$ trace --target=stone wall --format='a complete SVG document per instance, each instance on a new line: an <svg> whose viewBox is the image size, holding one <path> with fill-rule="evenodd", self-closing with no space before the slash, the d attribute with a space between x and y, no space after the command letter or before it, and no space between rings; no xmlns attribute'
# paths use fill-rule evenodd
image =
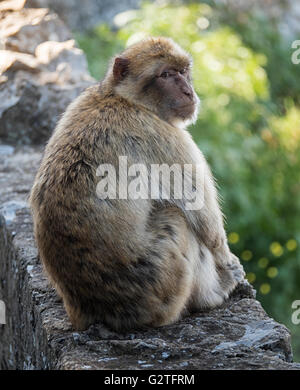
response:
<svg viewBox="0 0 300 390"><path fill-rule="evenodd" d="M0 190L1 210L5 217L0 219L0 297L5 302L7 310L7 325L0 325L0 369L187 369L300 369L300 364L292 363L292 356L289 331L266 315L259 302L255 300L253 290L247 282L239 286L230 299L222 307L206 312L200 312L185 318L175 324L157 329L119 334L112 332L100 324L91 326L87 331L77 332L73 330L60 300L45 278L38 256L33 237L31 216L25 202L41 157L40 149L30 147L25 149L16 150L4 159L1 154L0 173L0 180L6 182L6 189L2 185Z"/></svg>

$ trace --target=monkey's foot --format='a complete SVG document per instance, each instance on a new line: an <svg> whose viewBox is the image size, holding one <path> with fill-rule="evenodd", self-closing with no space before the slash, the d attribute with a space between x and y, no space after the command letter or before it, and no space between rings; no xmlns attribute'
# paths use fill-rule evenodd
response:
<svg viewBox="0 0 300 390"><path fill-rule="evenodd" d="M223 290L226 294L230 294L235 288L239 283L243 281L245 276L245 272L239 260L236 256L232 254L233 259L231 264L226 266L222 266L218 265L217 268L219 276L220 282L220 284Z"/></svg>
<svg viewBox="0 0 300 390"><path fill-rule="evenodd" d="M217 265L221 267L229 268L235 265L236 264L240 264L240 262L238 258L232 253L231 253L229 248L226 246L224 247L219 249L213 252L215 260Z"/></svg>
<svg viewBox="0 0 300 390"><path fill-rule="evenodd" d="M233 254L231 254L232 256L232 262L229 268L232 272L235 280L239 283L240 282L244 279L245 275L246 275L243 267L238 257Z"/></svg>

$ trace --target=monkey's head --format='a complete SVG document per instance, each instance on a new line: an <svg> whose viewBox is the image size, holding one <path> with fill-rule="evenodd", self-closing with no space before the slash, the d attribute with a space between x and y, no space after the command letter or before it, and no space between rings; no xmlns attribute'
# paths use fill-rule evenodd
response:
<svg viewBox="0 0 300 390"><path fill-rule="evenodd" d="M193 88L190 75L192 62L190 56L185 52L174 42L169 38L148 38L133 45L126 49L121 55L114 58L113 63L108 76L111 80L115 93L116 93L135 104L141 105L150 110L164 120L174 125L178 126L185 125L196 120L199 103L199 99L196 94Z"/></svg>

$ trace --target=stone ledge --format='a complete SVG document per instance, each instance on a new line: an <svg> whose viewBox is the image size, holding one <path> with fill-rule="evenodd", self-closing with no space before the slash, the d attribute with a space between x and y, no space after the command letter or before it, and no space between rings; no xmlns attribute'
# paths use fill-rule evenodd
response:
<svg viewBox="0 0 300 390"><path fill-rule="evenodd" d="M83 332L74 332L64 310L62 303L45 278L38 256L33 237L31 216L26 204L26 199L41 157L40 149L34 148L23 148L12 153L11 149L2 146L2 150L10 154L2 161L0 153L0 182L6 185L0 187L0 209L6 218L0 218L0 298L6 303L7 315L7 325L0 325L0 369L188 369L300 369L300 364L292 362L290 336L287 328L268 317L259 302L255 300L251 286L246 283L239 286L228 302L221 307L210 311L197 313L169 326L124 334L117 334L98 324Z"/></svg>

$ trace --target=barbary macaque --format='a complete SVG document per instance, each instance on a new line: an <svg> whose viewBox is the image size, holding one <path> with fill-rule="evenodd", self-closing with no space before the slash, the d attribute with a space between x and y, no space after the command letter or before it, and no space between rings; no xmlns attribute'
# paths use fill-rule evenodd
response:
<svg viewBox="0 0 300 390"><path fill-rule="evenodd" d="M227 241L213 177L205 159L185 127L196 120L199 102L191 81L191 57L169 38L147 38L131 46L113 59L103 81L85 90L66 110L49 141L30 196L36 240L41 260L50 280L63 300L67 313L75 329L82 330L96 322L102 322L115 331L121 331L148 326L160 326L172 323L187 313L220 305L244 276L244 271L237 257L230 252ZM143 165L149 173L151 165L183 167L188 164L194 168L199 167L202 175L201 186L197 185L197 176L194 169L183 179L204 199L200 207L187 207L193 197L192 193L176 198L170 190L170 197L159 195L154 198L106 197L101 195L101 180L106 180L107 185L126 183L123 170L119 168L120 157L125 157L128 168L134 164ZM113 166L117 173L113 180L104 175L102 167ZM165 186L156 180L161 191ZM175 180L170 179L170 186L174 187Z"/></svg>

